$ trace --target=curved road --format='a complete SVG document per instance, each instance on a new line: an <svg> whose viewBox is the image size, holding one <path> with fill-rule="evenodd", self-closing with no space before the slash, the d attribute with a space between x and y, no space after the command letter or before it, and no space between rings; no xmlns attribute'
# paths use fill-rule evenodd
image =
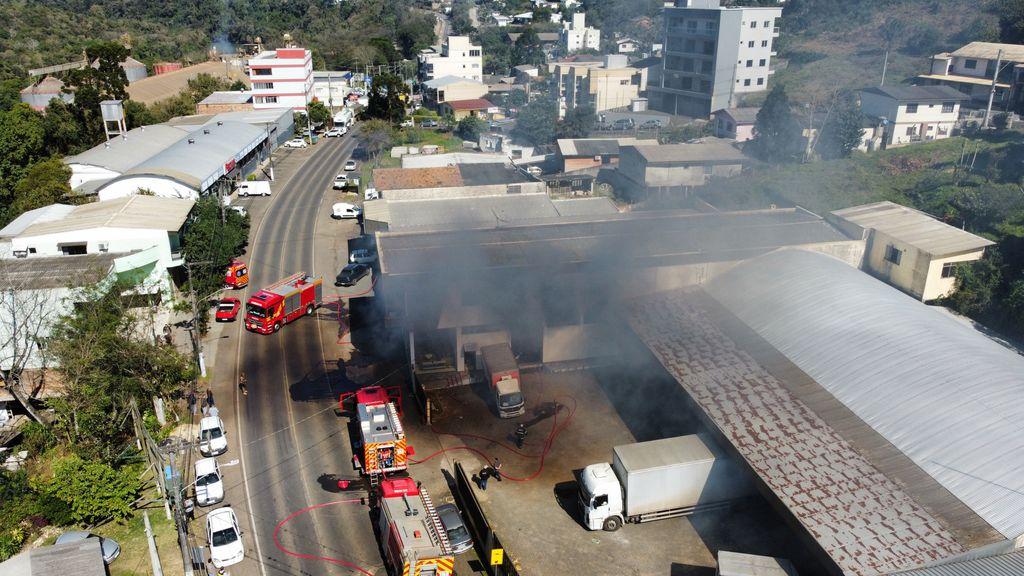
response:
<svg viewBox="0 0 1024 576"><path fill-rule="evenodd" d="M220 458L222 462L238 457L238 445L242 451L241 465L225 471L230 488L227 499L238 511L247 550L247 560L232 569L235 574L292 575L347 574L362 573L343 564L348 561L372 573L380 570L381 562L366 507L357 503L333 505L297 515L279 530L277 544L273 536L278 523L305 508L343 499L322 476L335 475L352 478L351 451L343 420L334 412L344 379L336 368L330 346L338 340L339 315L336 303L328 302L312 317L300 318L271 336L245 332L239 320L218 343L217 364L218 398L233 398L234 409L224 413L229 432L235 432L231 452ZM323 275L325 302L334 300L333 276L347 257L347 238L358 236L358 226L352 221L337 222L328 218L334 195L330 185L357 143L350 137L326 139L312 149L287 151L279 165L278 180L286 183L269 199L259 199L267 206L261 220L254 222L247 255L251 282L242 298L281 278L300 271ZM239 370L247 374L249 394L243 397L234 386ZM258 219L258 204L251 211Z"/></svg>

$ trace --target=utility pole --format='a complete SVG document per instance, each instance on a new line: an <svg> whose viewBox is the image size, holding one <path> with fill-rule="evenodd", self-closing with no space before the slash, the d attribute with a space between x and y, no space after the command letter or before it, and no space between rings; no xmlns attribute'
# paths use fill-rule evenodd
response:
<svg viewBox="0 0 1024 576"><path fill-rule="evenodd" d="M1001 63L1002 49L999 49L997 53L996 65L993 74L989 96L986 110L982 127L987 129L989 126L989 122L995 94L997 89L997 82L998 76L1001 70Z"/></svg>
<svg viewBox="0 0 1024 576"><path fill-rule="evenodd" d="M883 68L882 72L881 79L879 86L884 86L887 70L887 65L889 53L888 48L885 53L883 64Z"/></svg>
<svg viewBox="0 0 1024 576"><path fill-rule="evenodd" d="M153 533L148 515L148 511L144 511L144 526L147 539L151 564L154 576L163 576L162 568Z"/></svg>

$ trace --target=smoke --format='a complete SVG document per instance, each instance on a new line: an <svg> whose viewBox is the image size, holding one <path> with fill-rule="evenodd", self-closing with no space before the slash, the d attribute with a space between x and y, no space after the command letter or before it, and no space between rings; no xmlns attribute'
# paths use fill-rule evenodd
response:
<svg viewBox="0 0 1024 576"><path fill-rule="evenodd" d="M235 54L237 50L235 44L230 41L226 33L220 31L213 39L211 43L211 49L215 51L219 55L231 55Z"/></svg>

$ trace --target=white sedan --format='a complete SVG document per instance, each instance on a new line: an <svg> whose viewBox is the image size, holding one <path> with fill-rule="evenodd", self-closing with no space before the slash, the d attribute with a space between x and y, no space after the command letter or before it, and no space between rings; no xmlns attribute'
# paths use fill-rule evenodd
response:
<svg viewBox="0 0 1024 576"><path fill-rule="evenodd" d="M222 568L236 564L242 561L244 557L244 550L237 518L232 508L224 507L212 511L207 514L207 524L208 542L210 550L210 557L214 566L218 568Z"/></svg>
<svg viewBox="0 0 1024 576"><path fill-rule="evenodd" d="M295 138L284 142L283 146L287 148L307 148L308 146L307 142L301 138Z"/></svg>
<svg viewBox="0 0 1024 576"><path fill-rule="evenodd" d="M362 209L352 204L346 203L337 203L332 206L332 217L338 219L347 219L358 218L362 213Z"/></svg>
<svg viewBox="0 0 1024 576"><path fill-rule="evenodd" d="M324 135L326 137L340 137L345 135L348 131L347 127L341 126L339 127L335 127L327 131Z"/></svg>
<svg viewBox="0 0 1024 576"><path fill-rule="evenodd" d="M349 184L349 182L347 174L342 173L337 175L334 181L333 185L333 189L340 190L346 188Z"/></svg>

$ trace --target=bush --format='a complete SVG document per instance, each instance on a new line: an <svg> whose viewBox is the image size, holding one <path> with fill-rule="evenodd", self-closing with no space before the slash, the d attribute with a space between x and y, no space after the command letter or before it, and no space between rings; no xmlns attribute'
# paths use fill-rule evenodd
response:
<svg viewBox="0 0 1024 576"><path fill-rule="evenodd" d="M996 114L992 117L992 125L998 130L1004 130L1008 127L1010 118L1009 114L1005 112L1000 113Z"/></svg>
<svg viewBox="0 0 1024 576"><path fill-rule="evenodd" d="M4 561L20 552L22 546L25 538L25 533L22 528L18 527L0 533L0 562Z"/></svg>
<svg viewBox="0 0 1024 576"><path fill-rule="evenodd" d="M29 452L29 456L35 456L43 453L56 444L56 439L50 428L37 422L32 421L23 427L20 448Z"/></svg>
<svg viewBox="0 0 1024 576"><path fill-rule="evenodd" d="M73 522L85 524L94 524L108 519L123 520L132 514L134 503L142 487L133 468L125 467L116 470L105 463L86 461L77 456L71 456L55 462L52 479L37 486L42 495L62 502L70 511L70 518Z"/></svg>

